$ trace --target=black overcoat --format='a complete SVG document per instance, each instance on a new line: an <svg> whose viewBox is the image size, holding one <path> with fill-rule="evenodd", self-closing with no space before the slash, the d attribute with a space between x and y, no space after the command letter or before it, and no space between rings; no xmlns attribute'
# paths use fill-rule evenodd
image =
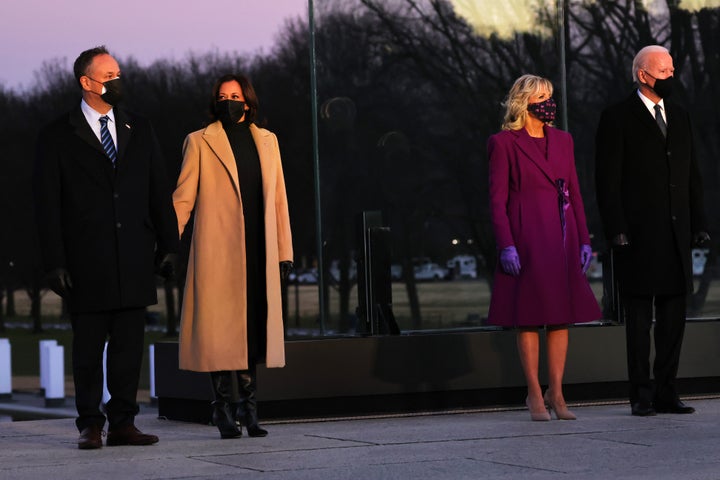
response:
<svg viewBox="0 0 720 480"><path fill-rule="evenodd" d="M628 234L630 247L617 255L617 270L622 294L642 295L681 294L692 291L691 245L693 232L707 231L703 203L703 195L689 115L682 107L667 100L664 101L667 120L667 138L664 137L653 116L641 101L636 91L626 99L602 112L596 138L596 188L598 205L606 236L610 240L620 233Z"/></svg>
<svg viewBox="0 0 720 480"><path fill-rule="evenodd" d="M147 306L157 302L154 268L155 247L162 252L176 252L178 245L177 222L172 204L170 187L157 141L150 123L142 117L118 109L114 109L117 133L117 163L115 169L105 153L100 142L91 129L79 106L42 129L39 135L34 182L37 218L43 264L46 271L64 267L69 271L73 286L67 303L71 312L91 312Z"/></svg>

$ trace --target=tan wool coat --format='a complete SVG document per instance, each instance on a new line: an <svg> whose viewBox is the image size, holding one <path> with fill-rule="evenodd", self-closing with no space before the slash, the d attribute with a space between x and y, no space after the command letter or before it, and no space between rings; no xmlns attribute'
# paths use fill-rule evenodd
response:
<svg viewBox="0 0 720 480"><path fill-rule="evenodd" d="M246 261L244 219L237 170L230 143L219 120L204 129L189 134L184 142L182 167L173 199L181 235L193 210L195 214L181 317L179 359L180 369L204 372L227 370L244 370L248 368L246 298ZM283 367L285 363L279 262L293 260L291 235L287 200L278 142L274 133L251 124L250 129L259 155L263 187L266 253L267 305L267 367Z"/></svg>

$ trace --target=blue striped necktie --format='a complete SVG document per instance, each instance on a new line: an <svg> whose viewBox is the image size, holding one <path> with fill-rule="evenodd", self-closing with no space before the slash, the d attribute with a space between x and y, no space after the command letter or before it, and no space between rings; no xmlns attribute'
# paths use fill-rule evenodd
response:
<svg viewBox="0 0 720 480"><path fill-rule="evenodd" d="M105 116L100 117L101 129L101 141L105 152L108 157L112 162L113 166L115 165L117 155L115 145L109 131L107 124L109 120L109 116L105 115Z"/></svg>

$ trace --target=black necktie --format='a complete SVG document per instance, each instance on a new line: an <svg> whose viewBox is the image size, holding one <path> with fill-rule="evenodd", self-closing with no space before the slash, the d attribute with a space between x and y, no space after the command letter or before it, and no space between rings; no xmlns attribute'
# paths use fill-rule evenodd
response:
<svg viewBox="0 0 720 480"><path fill-rule="evenodd" d="M116 151L114 143L109 131L107 124L110 118L106 115L100 118L101 128L101 142L103 146L105 152L108 157L112 162L115 166L116 158Z"/></svg>
<svg viewBox="0 0 720 480"><path fill-rule="evenodd" d="M659 104L655 104L654 106L655 114L655 118L658 125L664 137L665 136L666 138L667 132L667 126L664 119L662 115L662 108Z"/></svg>

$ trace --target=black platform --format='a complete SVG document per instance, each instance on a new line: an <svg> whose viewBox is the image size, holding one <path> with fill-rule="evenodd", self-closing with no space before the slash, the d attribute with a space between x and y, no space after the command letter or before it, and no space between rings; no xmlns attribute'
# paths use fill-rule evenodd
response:
<svg viewBox="0 0 720 480"><path fill-rule="evenodd" d="M520 404L525 395L525 383L517 354L514 331L498 330L473 331L290 341L286 342L287 367L279 369L258 368L258 400L262 418L304 418L456 409ZM627 393L624 327L615 325L588 325L571 328L565 379L565 395L568 401L623 399ZM170 419L205 423L209 421L212 392L208 374L178 370L178 342L163 342L155 345L155 373L159 415ZM678 379L680 394L720 394L720 321L688 321ZM541 379L546 379L544 353L541 348Z"/></svg>

